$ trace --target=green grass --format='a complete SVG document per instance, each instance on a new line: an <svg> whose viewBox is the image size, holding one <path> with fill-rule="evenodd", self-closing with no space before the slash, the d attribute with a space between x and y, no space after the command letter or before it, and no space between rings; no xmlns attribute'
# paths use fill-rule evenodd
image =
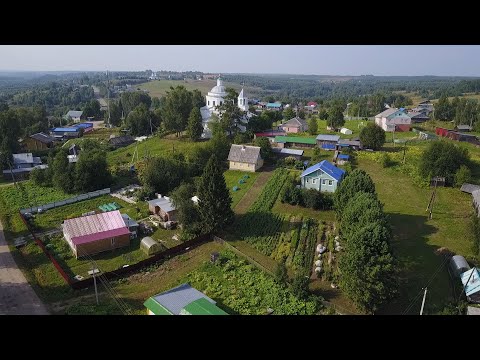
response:
<svg viewBox="0 0 480 360"><path fill-rule="evenodd" d="M250 173L245 172L236 170L226 170L224 174L227 187L229 190L232 197L232 202L231 206L233 209L237 205L240 200L249 190L256 180L260 174L259 172ZM243 179L244 174L250 177L246 179L244 184L240 184L238 180ZM233 191L233 186L236 186L240 189L237 191Z"/></svg>
<svg viewBox="0 0 480 360"><path fill-rule="evenodd" d="M143 90L147 90L151 97L161 97L166 95L167 91L169 91L171 86L175 87L180 85L185 87L187 90L191 91L197 88L203 94L201 95L206 95L216 84L216 80L211 79L199 80L188 79L187 81L179 80L157 80L137 85L135 87ZM250 97L255 94L260 90L259 88L249 87L245 87L246 94ZM234 88L238 93L241 89L241 85L236 83L224 82L224 86Z"/></svg>
<svg viewBox="0 0 480 360"><path fill-rule="evenodd" d="M380 201L384 203L384 210L390 218L394 236L392 243L394 254L398 259L400 272L399 276L401 284L399 297L384 309L385 313L402 313L410 302L427 283L444 259L434 253L438 248L445 247L454 252L469 257L473 256L470 250L470 234L468 228L468 219L472 209L470 195L462 193L457 189L447 188L439 188L435 202L432 220L428 220L425 210L431 194L431 190L414 186L410 177L392 169L384 169L378 164L368 159L358 159L358 167L367 171L374 181ZM451 295L448 274L444 268L437 276L429 286L428 300L426 304L426 310L432 312L439 309L450 299ZM419 301L411 312L416 313L421 305Z"/></svg>
<svg viewBox="0 0 480 360"><path fill-rule="evenodd" d="M171 248L180 244L182 242L179 240L175 240L171 238L177 233L180 238L179 231L177 230L169 230L158 227L154 232L150 237L151 237L158 242L167 248Z"/></svg>
<svg viewBox="0 0 480 360"><path fill-rule="evenodd" d="M121 165L130 164L136 148L138 144L138 160L142 159L146 156L156 156L161 155L166 156L171 155L174 151L183 153L187 156L191 150L197 147L201 147L206 146L207 142L197 142L195 143L185 139L170 139L154 137L138 143L135 143L125 147L112 151L107 154L107 160L110 165Z"/></svg>
<svg viewBox="0 0 480 360"><path fill-rule="evenodd" d="M132 239L129 246L97 254L92 256L98 266L102 272L107 272L115 270L127 264L134 264L149 257L140 247L141 236L135 239ZM52 244L55 254L61 254L61 258L57 259L67 273L72 277L79 274L85 278L91 277L87 272L92 269L92 265L90 261L82 258L76 259L62 234L57 234L59 235L52 236L48 242Z"/></svg>

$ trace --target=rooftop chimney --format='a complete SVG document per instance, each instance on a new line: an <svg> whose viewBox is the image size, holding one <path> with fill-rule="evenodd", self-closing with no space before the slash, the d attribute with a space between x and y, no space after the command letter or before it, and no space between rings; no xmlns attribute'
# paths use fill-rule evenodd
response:
<svg viewBox="0 0 480 360"><path fill-rule="evenodd" d="M243 152L246 148L245 145L242 145L242 150Z"/></svg>

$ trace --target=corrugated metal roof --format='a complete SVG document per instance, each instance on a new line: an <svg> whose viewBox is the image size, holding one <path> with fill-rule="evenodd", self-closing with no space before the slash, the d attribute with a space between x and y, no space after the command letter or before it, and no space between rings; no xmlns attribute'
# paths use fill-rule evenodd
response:
<svg viewBox="0 0 480 360"><path fill-rule="evenodd" d="M21 153L19 154L12 154L13 160L14 165L27 164L33 164L34 162L34 158L32 153Z"/></svg>
<svg viewBox="0 0 480 360"><path fill-rule="evenodd" d="M64 232L68 233L72 241L76 245L91 242L106 238L129 234L129 231L119 211L113 211L65 220L63 226Z"/></svg>
<svg viewBox="0 0 480 360"><path fill-rule="evenodd" d="M79 128L69 127L57 127L59 128L54 128L50 131L55 132L78 132L79 130Z"/></svg>
<svg viewBox="0 0 480 360"><path fill-rule="evenodd" d="M72 111L72 110L67 112L66 116L72 117L73 119L73 117L78 118L76 117L81 117L83 113L83 111Z"/></svg>
<svg viewBox="0 0 480 360"><path fill-rule="evenodd" d="M294 127L298 127L302 126L306 127L307 125L306 121L298 117L294 117L281 125L283 128L283 126Z"/></svg>
<svg viewBox="0 0 480 360"><path fill-rule="evenodd" d="M339 159L343 159L348 160L350 156L346 154L339 154L338 157Z"/></svg>
<svg viewBox="0 0 480 360"><path fill-rule="evenodd" d="M381 117L381 118L390 116L392 114L398 111L400 109L394 108L390 108L374 116L377 117Z"/></svg>
<svg viewBox="0 0 480 360"><path fill-rule="evenodd" d="M215 304L215 301L196 289L186 283L181 285L164 292L151 297L159 304L164 308L170 312L175 315L179 315L182 309L188 305L196 300L203 298L210 302L210 303Z"/></svg>
<svg viewBox="0 0 480 360"><path fill-rule="evenodd" d="M48 144L52 143L54 140L54 138L42 132L38 133L37 133L30 136L30 138L32 138L43 143Z"/></svg>
<svg viewBox="0 0 480 360"><path fill-rule="evenodd" d="M302 156L304 152L303 150L290 149L286 148L272 148L272 151L277 153L293 155Z"/></svg>
<svg viewBox="0 0 480 360"><path fill-rule="evenodd" d="M329 141L338 142L338 141L340 138L341 137L337 135L323 134L319 134L318 136L317 134L316 140L321 141Z"/></svg>
<svg viewBox="0 0 480 360"><path fill-rule="evenodd" d="M464 286L466 295L469 296L474 294L480 291L480 274L476 267L473 268L461 274L461 279L463 286ZM468 285L467 283L468 280Z"/></svg>
<svg viewBox="0 0 480 360"><path fill-rule="evenodd" d="M230 161L246 163L251 164L256 164L259 158L261 158L260 153L260 147L255 146L239 145L232 144L227 160Z"/></svg>
<svg viewBox="0 0 480 360"><path fill-rule="evenodd" d="M203 297L199 299L194 301L187 305L181 310L180 314L185 315L229 315L227 313Z"/></svg>
<svg viewBox="0 0 480 360"><path fill-rule="evenodd" d="M308 168L302 172L301 177L305 176L318 170L320 170L324 172L328 175L334 178L335 180L340 181L343 176L345 172L343 169L338 168L329 162L325 160L321 161L321 162L314 165Z"/></svg>
<svg viewBox="0 0 480 360"><path fill-rule="evenodd" d="M476 190L480 190L480 186L468 183L464 183L461 187L460 190L467 193L472 194L472 192Z"/></svg>
<svg viewBox="0 0 480 360"><path fill-rule="evenodd" d="M317 141L313 138L300 137L290 136L276 136L275 138L275 142L280 143L291 143L310 144L315 145Z"/></svg>
<svg viewBox="0 0 480 360"><path fill-rule="evenodd" d="M163 211L167 212L171 211L176 210L176 209L171 200L169 199L171 198L163 197L159 199L148 200L148 204L152 206L156 206L160 207Z"/></svg>
<svg viewBox="0 0 480 360"><path fill-rule="evenodd" d="M282 104L280 103L268 103L267 102L266 107L278 108L282 106Z"/></svg>

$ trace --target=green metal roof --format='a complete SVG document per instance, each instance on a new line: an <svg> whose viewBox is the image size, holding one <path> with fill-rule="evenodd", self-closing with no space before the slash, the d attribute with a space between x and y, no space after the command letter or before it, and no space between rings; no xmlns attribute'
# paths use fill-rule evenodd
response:
<svg viewBox="0 0 480 360"><path fill-rule="evenodd" d="M280 143L294 143L311 144L315 145L316 143L316 139L314 138L299 137L289 136L275 136L275 142Z"/></svg>
<svg viewBox="0 0 480 360"><path fill-rule="evenodd" d="M154 299L154 298L151 297L145 301L144 306L156 315L171 315L173 314L169 311Z"/></svg>
<svg viewBox="0 0 480 360"><path fill-rule="evenodd" d="M199 299L194 301L187 305L181 312L182 315L229 315L221 309L204 298Z"/></svg>

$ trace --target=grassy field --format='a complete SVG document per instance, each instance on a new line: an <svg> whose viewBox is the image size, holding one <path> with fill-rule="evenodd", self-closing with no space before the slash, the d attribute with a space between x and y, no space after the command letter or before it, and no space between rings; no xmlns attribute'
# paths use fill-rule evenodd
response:
<svg viewBox="0 0 480 360"><path fill-rule="evenodd" d="M232 210L237 205L240 200L249 190L255 182L260 174L259 172L250 173L245 172L236 170L226 170L224 174L227 187L229 190L232 197ZM244 179L245 183L240 185L239 180L244 178L242 177L247 174L250 178ZM238 186L239 190L233 192L233 186Z"/></svg>
<svg viewBox="0 0 480 360"><path fill-rule="evenodd" d="M192 148L205 146L208 142L201 142L193 143L187 140L177 140L155 137L154 137L138 143L135 143L108 153L107 158L109 165L123 165L128 164L132 161L132 157L138 144L138 158L141 159L147 156L169 155L174 152L181 152L187 155Z"/></svg>
<svg viewBox="0 0 480 360"><path fill-rule="evenodd" d="M411 178L392 169L384 169L378 164L369 160L359 159L359 168L366 170L374 181L379 198L384 204L384 210L390 218L394 233L392 245L395 256L399 259L401 285L400 290L400 296L384 310L384 312L398 314L403 312L410 302L425 285L441 264L443 259L434 252L441 247L446 247L455 253L470 257L470 234L468 230L468 218L472 210L470 196L452 188L439 188L432 219L428 220L425 210L431 194L431 190L417 187L412 184ZM450 300L451 293L447 270L443 269L429 286L429 290L426 304L426 311L433 312ZM421 305L419 301L412 311L416 313Z"/></svg>
<svg viewBox="0 0 480 360"><path fill-rule="evenodd" d="M216 84L216 80L211 79L201 80L197 80L189 79L185 81L181 80L156 80L141 84L135 86L143 90L147 90L151 97L160 97L165 96L167 91L169 91L171 86L174 87L181 85L190 91L197 89L203 94L201 95L206 95ZM261 89L252 87L245 87L245 90L248 96L252 97L251 96L257 93ZM234 88L238 93L241 89L241 85L236 83L223 82L225 86Z"/></svg>

